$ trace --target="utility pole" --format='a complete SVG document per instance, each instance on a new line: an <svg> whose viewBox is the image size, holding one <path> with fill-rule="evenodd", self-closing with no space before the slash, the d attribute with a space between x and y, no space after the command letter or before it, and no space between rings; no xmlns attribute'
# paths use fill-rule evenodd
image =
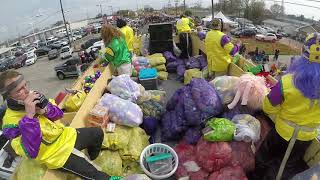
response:
<svg viewBox="0 0 320 180"><path fill-rule="evenodd" d="M214 4L213 0L211 0L212 8L212 20L214 17Z"/></svg>
<svg viewBox="0 0 320 180"><path fill-rule="evenodd" d="M282 10L281 8L282 12L282 16L286 15L285 14L284 9L284 0L282 0L282 6L281 4Z"/></svg>
<svg viewBox="0 0 320 180"><path fill-rule="evenodd" d="M177 18L177 8L179 0L175 0L175 15Z"/></svg>
<svg viewBox="0 0 320 180"><path fill-rule="evenodd" d="M185 0L183 1L184 7L184 13L186 10L186 4Z"/></svg>
<svg viewBox="0 0 320 180"><path fill-rule="evenodd" d="M71 42L68 29L67 27L67 23L66 22L63 8L62 1L63 0L60 0L60 5L62 14L65 27L66 33L67 33L68 41L71 48Z"/></svg>
<svg viewBox="0 0 320 180"><path fill-rule="evenodd" d="M95 6L100 7L100 13L102 17L102 4L100 4Z"/></svg>

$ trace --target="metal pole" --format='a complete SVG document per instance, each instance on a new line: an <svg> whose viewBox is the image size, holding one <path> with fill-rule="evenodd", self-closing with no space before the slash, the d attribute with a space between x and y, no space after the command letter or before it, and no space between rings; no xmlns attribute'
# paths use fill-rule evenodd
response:
<svg viewBox="0 0 320 180"><path fill-rule="evenodd" d="M214 17L214 4L213 0L211 0L212 8L212 20Z"/></svg>
<svg viewBox="0 0 320 180"><path fill-rule="evenodd" d="M70 47L71 47L71 42L70 38L69 33L66 22L63 8L62 4L62 0L60 0L60 5L62 14L65 27L68 39Z"/></svg>

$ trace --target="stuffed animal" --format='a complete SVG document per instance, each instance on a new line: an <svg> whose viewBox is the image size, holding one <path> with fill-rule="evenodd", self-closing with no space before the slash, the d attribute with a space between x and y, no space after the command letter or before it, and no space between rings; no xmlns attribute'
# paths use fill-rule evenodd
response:
<svg viewBox="0 0 320 180"><path fill-rule="evenodd" d="M254 110L260 110L262 107L262 103L264 98L267 94L268 93L268 89L265 84L265 79L262 77L255 76L250 74L245 74L240 77L240 80L237 86L237 91L235 96L233 100L228 106L229 109L233 109L241 99L241 105L246 105L250 108Z"/></svg>

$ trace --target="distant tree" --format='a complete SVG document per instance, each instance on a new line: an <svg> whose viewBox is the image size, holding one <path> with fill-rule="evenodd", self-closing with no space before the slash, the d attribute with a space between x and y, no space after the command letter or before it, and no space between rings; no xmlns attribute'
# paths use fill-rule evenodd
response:
<svg viewBox="0 0 320 180"><path fill-rule="evenodd" d="M144 8L144 11L147 12L153 12L154 10L154 8L150 7Z"/></svg>
<svg viewBox="0 0 320 180"><path fill-rule="evenodd" d="M249 19L253 21L254 24L260 24L265 18L265 4L263 0L252 0L250 4L249 13Z"/></svg>
<svg viewBox="0 0 320 180"><path fill-rule="evenodd" d="M102 16L102 14L100 13L96 15L96 18L101 18Z"/></svg>
<svg viewBox="0 0 320 180"><path fill-rule="evenodd" d="M271 14L272 12L273 17L277 17L281 15L282 13L282 6L278 4L273 4L270 8Z"/></svg>
<svg viewBox="0 0 320 180"><path fill-rule="evenodd" d="M187 10L183 13L187 16L191 16L192 14L193 13L189 10Z"/></svg>
<svg viewBox="0 0 320 180"><path fill-rule="evenodd" d="M60 20L56 22L52 25L53 27L62 25L63 24L64 24L62 20Z"/></svg>
<svg viewBox="0 0 320 180"><path fill-rule="evenodd" d="M298 18L298 20L302 21L306 20L305 19L304 15L300 15Z"/></svg>

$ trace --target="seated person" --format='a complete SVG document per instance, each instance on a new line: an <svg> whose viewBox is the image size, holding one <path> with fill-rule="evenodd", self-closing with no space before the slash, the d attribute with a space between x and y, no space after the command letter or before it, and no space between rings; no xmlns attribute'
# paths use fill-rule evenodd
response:
<svg viewBox="0 0 320 180"><path fill-rule="evenodd" d="M5 71L0 76L0 91L7 104L7 109L3 118L2 127L4 136L11 140L11 146L17 155L28 158L33 159L41 164L45 165L50 169L58 169L72 173L84 179L97 179L106 180L110 177L103 172L97 170L84 155L80 151L87 148L90 160L96 159L99 155L104 136L104 134L101 128L80 128L76 129L71 127L66 127L61 123L56 121L63 117L63 111L56 106L53 100L47 100L44 95L34 91L30 91L27 86L27 82L21 73L14 71Z"/></svg>

